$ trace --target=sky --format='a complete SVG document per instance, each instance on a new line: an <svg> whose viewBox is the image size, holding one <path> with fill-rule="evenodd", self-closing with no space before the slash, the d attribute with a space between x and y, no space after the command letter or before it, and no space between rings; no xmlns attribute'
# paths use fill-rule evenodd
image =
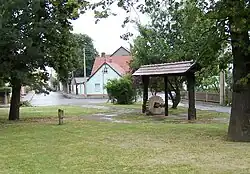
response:
<svg viewBox="0 0 250 174"><path fill-rule="evenodd" d="M99 53L104 52L107 54L110 54L117 50L120 46L124 46L125 48L129 49L129 43L133 43L133 39L138 35L138 32L135 25L133 24L129 24L124 28L123 29L121 25L122 25L125 18L128 14L127 14L121 9L120 9L116 6L112 8L112 12L118 13L117 16L111 16L105 19L101 19L97 24L95 24L95 20L93 12L90 11L82 15L76 20L72 21L73 27L73 32L76 33L80 33L89 35L93 40L94 44L94 45ZM148 19L145 15L139 14L134 11L129 15L134 19L139 20L141 24L146 24L148 23ZM135 35L128 41L124 41L119 37L129 31Z"/></svg>

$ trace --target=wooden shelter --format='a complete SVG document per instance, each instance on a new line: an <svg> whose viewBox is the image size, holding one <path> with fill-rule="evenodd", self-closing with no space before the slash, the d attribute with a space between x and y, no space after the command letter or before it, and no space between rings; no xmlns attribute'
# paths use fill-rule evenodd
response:
<svg viewBox="0 0 250 174"><path fill-rule="evenodd" d="M146 111L146 104L148 99L148 95L149 77L156 76L164 77L165 89L165 116L168 116L168 77L171 76L186 76L188 84L187 85L189 102L188 115L188 120L192 120L196 119L195 97L195 72L196 72L198 68L198 64L192 61L183 61L181 62L177 62L160 64L144 65L140 67L137 71L133 73L133 76L140 76L142 77L143 87L143 99L142 112L145 113Z"/></svg>

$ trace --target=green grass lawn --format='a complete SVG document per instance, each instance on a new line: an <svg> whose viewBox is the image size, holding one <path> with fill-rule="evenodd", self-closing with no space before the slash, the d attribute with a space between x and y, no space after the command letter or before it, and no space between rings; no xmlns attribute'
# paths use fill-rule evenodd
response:
<svg viewBox="0 0 250 174"><path fill-rule="evenodd" d="M103 105L110 107L114 108L118 108L133 109L141 109L142 107L142 103L141 102L137 102L137 103L126 105L118 104L106 103ZM104 104L100 104L102 105Z"/></svg>
<svg viewBox="0 0 250 174"><path fill-rule="evenodd" d="M250 173L250 147L248 143L235 143L226 141L227 128L227 124L221 123L214 123L204 124L198 123L174 124L166 122L142 122L122 123L102 122L86 120L67 120L64 125L59 126L56 122L32 122L28 119L23 122L16 122L12 124L4 123L0 123L0 173L7 174L25 173L26 174L43 173L47 174L68 173L116 173L153 173L189 173L209 173L213 174L222 173ZM22 108L22 118L29 118L34 116L41 117L56 117L56 111L45 111L48 109L57 110L57 107L41 107L37 108ZM91 110L86 111L86 108L65 107L69 116L77 116L100 112L95 110ZM0 111L1 118L7 118L7 113ZM33 115L40 110L46 112ZM208 112L209 119L214 113ZM216 117L223 117L215 114Z"/></svg>
<svg viewBox="0 0 250 174"><path fill-rule="evenodd" d="M173 108L169 107L169 115L168 117L158 116L151 116L139 113L140 112L134 112L127 114L123 114L115 118L121 120L145 122L150 122L154 121L161 122L176 123L187 122L188 109L183 107L178 106L178 109L171 109ZM211 111L197 110L197 121L205 123L213 122L217 122L221 121L222 122L226 122L229 120L229 116L231 116L227 113L223 113ZM132 106L130 107L133 108L133 109L137 107L137 103L136 105L127 105L126 107ZM125 107L122 105L118 105L119 109L121 107Z"/></svg>
<svg viewBox="0 0 250 174"><path fill-rule="evenodd" d="M89 115L101 112L106 112L105 110L90 108L83 107L77 106L49 106L47 107L21 107L20 110L20 119L23 120L32 119L51 118L57 118L58 109L63 109L64 111L65 117L69 117L80 116ZM9 109L4 108L0 108L0 122L4 122L8 119L8 115Z"/></svg>

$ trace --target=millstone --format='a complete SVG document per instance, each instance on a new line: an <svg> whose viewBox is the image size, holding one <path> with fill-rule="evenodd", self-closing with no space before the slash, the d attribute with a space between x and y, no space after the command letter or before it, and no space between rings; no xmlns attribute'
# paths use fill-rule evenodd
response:
<svg viewBox="0 0 250 174"><path fill-rule="evenodd" d="M160 115L164 113L164 107L154 107L160 105L164 106L162 105L164 105L164 100L159 96L153 96L149 98L148 103L148 114L156 115Z"/></svg>

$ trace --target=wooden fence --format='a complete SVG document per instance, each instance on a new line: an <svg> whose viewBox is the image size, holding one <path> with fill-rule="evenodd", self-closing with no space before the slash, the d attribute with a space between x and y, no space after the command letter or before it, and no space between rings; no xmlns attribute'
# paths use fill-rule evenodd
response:
<svg viewBox="0 0 250 174"><path fill-rule="evenodd" d="M196 101L211 102L216 103L220 103L220 95L219 93L203 92L196 92L195 96L196 100ZM182 99L188 99L188 92L186 91L182 91L181 94ZM228 99L230 102L232 98L232 94L230 92L228 95Z"/></svg>

